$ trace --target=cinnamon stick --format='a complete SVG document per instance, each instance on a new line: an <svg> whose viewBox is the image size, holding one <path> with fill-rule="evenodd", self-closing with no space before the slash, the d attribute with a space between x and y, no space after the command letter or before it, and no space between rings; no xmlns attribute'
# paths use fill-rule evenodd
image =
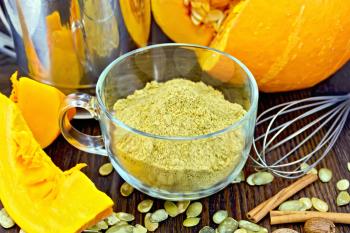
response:
<svg viewBox="0 0 350 233"><path fill-rule="evenodd" d="M281 224L292 223L304 222L312 218L318 217L320 218L324 218L330 220L335 223L346 224L350 224L350 213L323 212L311 211L271 211L270 214L270 219L271 225Z"/></svg>
<svg viewBox="0 0 350 233"><path fill-rule="evenodd" d="M289 186L285 188L280 191L275 195L269 199L263 202L247 213L247 218L256 223L266 216L269 212L277 207L282 203L298 192L317 180L318 176L310 173L297 180L297 181L293 183Z"/></svg>

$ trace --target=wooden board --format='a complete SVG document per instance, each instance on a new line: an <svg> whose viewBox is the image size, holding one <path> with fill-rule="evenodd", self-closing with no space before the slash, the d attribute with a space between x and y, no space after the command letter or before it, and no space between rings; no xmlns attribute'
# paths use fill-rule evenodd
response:
<svg viewBox="0 0 350 233"><path fill-rule="evenodd" d="M184 215L169 219L160 225L160 227L156 232L162 233L169 232L198 232L201 227L205 225L215 226L212 222L211 217L216 210L223 209L228 210L230 215L236 219L244 219L247 212L261 202L276 193L283 187L287 186L291 181L278 178L271 184L259 187L251 187L244 183L230 185L220 192L208 198L200 200L204 207L200 223L197 227L191 228L186 228L182 226ZM107 177L101 177L98 173L98 169L103 163L108 162L107 158L89 154L80 151L74 148L70 145L60 136L46 151L60 168L64 170L71 168L77 163L87 163L88 167L83 170L95 183L97 187L108 194L115 202L115 210L129 212L136 216L135 223L142 223L144 215L137 212L136 207L138 203L148 197L138 191L134 192L129 198L120 197L119 188L123 181L121 180L116 172ZM327 167L334 171L334 176L330 183L325 184L318 182L303 190L293 198L306 197L317 197L322 199L329 203L330 207L330 211L343 212L350 212L350 205L343 207L336 207L335 200L337 193L335 186L336 181L341 178L346 178L350 179L350 173L346 167L346 163L350 161L350 118L347 123L340 137L332 151L322 162L319 167ZM313 88L306 90L293 92L274 94L261 94L260 98L259 111L283 102L323 94L342 93L350 92L350 62L330 79ZM16 69L16 65L9 59L5 60L4 56L0 55L0 91L7 94L10 94L10 85L8 79L9 75ZM73 123L87 134L98 134L99 130L97 122L90 120L81 120ZM272 230L282 227L292 228L302 233L302 224L287 225L270 227L268 218L266 216L260 224ZM350 232L350 226L338 225L338 232L343 233ZM20 228L15 228L8 230L0 229L0 233L11 233L18 232ZM157 200L153 209L162 208L163 201ZM252 162L249 161L246 170L248 174L252 169Z"/></svg>

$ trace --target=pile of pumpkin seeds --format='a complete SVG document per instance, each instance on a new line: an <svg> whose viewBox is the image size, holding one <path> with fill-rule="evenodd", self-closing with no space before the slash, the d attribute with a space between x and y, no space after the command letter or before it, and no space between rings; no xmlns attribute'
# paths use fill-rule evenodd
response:
<svg viewBox="0 0 350 233"><path fill-rule="evenodd" d="M143 201L138 204L138 211L142 213L146 213L144 223L146 229L151 232L155 231L159 227L159 223L164 221L169 217L175 217L182 213L186 212L186 218L183 222L183 226L187 227L191 227L196 226L200 222L200 218L198 217L201 213L203 208L201 202L195 202L190 205L190 201L180 201L176 203L169 201L164 201L164 208L156 210L150 214L149 212L153 205L153 201L149 199Z"/></svg>
<svg viewBox="0 0 350 233"><path fill-rule="evenodd" d="M198 232L201 233L254 233L267 233L268 231L267 229L249 221L243 220L238 221L228 216L228 212L225 210L219 210L213 214L213 222L219 226L215 229L209 226L205 226Z"/></svg>
<svg viewBox="0 0 350 233"><path fill-rule="evenodd" d="M109 233L146 233L147 229L141 225L137 224L134 226L128 224L136 218L131 214L123 212L119 212L117 213L113 212L111 215L106 218L107 219L102 220L95 225L83 231L83 232L98 233L102 232Z"/></svg>

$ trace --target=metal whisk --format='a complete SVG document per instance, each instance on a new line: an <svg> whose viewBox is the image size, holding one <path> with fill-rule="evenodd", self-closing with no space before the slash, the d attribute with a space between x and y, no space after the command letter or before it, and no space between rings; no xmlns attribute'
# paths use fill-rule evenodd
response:
<svg viewBox="0 0 350 233"><path fill-rule="evenodd" d="M259 129L263 128L264 132L262 135L256 137L253 143L253 153L251 156L252 160L261 168L266 169L278 176L291 179L300 177L313 168L325 157L334 145L342 130L345 124L350 111L350 92L346 95L336 96L325 96L313 97L289 102L277 105L265 111L258 116L256 125ZM303 152L307 144L311 144L310 138L319 139L317 145L313 146L312 151ZM309 162L309 167L305 170L301 164ZM296 114L296 118L284 120L290 115ZM306 123L302 123L302 118ZM305 121L305 118L310 120Z"/></svg>

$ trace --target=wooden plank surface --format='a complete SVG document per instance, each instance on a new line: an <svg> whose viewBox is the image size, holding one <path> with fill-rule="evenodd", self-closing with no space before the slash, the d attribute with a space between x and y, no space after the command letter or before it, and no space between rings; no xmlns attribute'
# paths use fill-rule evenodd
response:
<svg viewBox="0 0 350 233"><path fill-rule="evenodd" d="M160 225L160 227L156 232L162 233L169 232L198 232L201 227L205 225L212 225L211 217L216 210L225 209L229 211L230 215L236 219L244 219L247 212L261 202L270 197L284 187L291 183L291 181L278 178L271 184L259 187L251 187L244 183L230 185L220 192L210 197L200 200L204 207L200 224L196 227L187 229L182 226L184 215L169 219ZM115 210L133 213L136 217L135 223L142 223L143 216L135 210L137 205L141 200L149 197L137 191L127 198L122 197L119 193L119 187L123 182L116 172L107 177L102 177L98 175L98 167L109 160L106 158L89 154L80 151L70 146L61 136L45 150L51 157L54 162L63 170L69 169L77 163L87 163L88 167L83 171L93 180L97 187L108 194L115 202ZM340 207L336 207L335 200L337 193L335 186L336 181L341 178L346 178L350 179L350 172L347 171L346 164L350 159L350 123L349 119L334 148L318 167L328 167L334 171L334 177L329 183L325 184L318 182L303 190L293 198L305 197L318 197L329 203L331 211L344 212L350 212L350 206ZM259 111L283 102L322 94L345 93L350 92L350 62L333 76L333 77L313 88L306 90L286 93L268 94L261 94L259 106ZM8 95L10 92L9 76L16 68L14 61L5 57L0 54L0 91ZM90 134L98 134L99 130L97 122L90 120L81 120L74 123L77 127ZM282 227L292 228L302 233L302 224L287 225L270 227L268 218L266 216L260 224L272 230ZM350 232L350 226L338 225L338 232L343 233ZM0 228L0 233L11 232L19 232L18 228L7 230ZM245 168L247 175L252 169L252 163L250 160ZM154 209L162 207L163 201L157 200L155 203ZM308 147L312 147L313 142L309 142Z"/></svg>

